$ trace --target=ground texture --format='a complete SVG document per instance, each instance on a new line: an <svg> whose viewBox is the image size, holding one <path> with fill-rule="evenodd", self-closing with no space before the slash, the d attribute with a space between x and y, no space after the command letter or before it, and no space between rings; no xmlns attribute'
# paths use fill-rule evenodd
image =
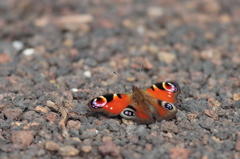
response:
<svg viewBox="0 0 240 159"><path fill-rule="evenodd" d="M193 1L183 0L156 1L152 0L103 0L63 0L55 1L43 0L39 1L25 0L0 0L0 148L0 158L21 158L28 159L37 158L107 158L178 159L213 159L240 158L240 0L197 0ZM93 97L107 93L130 92L132 83L139 86L147 86L157 82L170 80L178 82L183 92L179 97L180 102L177 106L179 110L174 119L148 124L139 124L119 118L111 118L98 114L92 114L87 106L88 101Z"/></svg>

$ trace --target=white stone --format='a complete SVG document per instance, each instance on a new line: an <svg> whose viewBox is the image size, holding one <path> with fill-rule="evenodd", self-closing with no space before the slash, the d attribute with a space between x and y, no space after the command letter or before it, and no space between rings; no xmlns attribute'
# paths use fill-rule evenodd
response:
<svg viewBox="0 0 240 159"><path fill-rule="evenodd" d="M13 41L12 44L13 47L18 51L22 49L23 49L24 45L21 41Z"/></svg>
<svg viewBox="0 0 240 159"><path fill-rule="evenodd" d="M137 32L141 35L143 35L145 32L145 28L142 26L138 26L137 28Z"/></svg>
<svg viewBox="0 0 240 159"><path fill-rule="evenodd" d="M25 56L29 56L34 54L35 53L35 49L31 48L28 48L24 50L23 53Z"/></svg>
<svg viewBox="0 0 240 159"><path fill-rule="evenodd" d="M85 77L90 78L91 78L91 72L89 71L85 71L84 74Z"/></svg>
<svg viewBox="0 0 240 159"><path fill-rule="evenodd" d="M72 88L71 91L73 92L77 92L79 90L76 88Z"/></svg>
<svg viewBox="0 0 240 159"><path fill-rule="evenodd" d="M162 8L161 7L151 6L153 7L149 7L147 10L147 12L148 16L152 17L157 18L163 15L163 13L164 13Z"/></svg>

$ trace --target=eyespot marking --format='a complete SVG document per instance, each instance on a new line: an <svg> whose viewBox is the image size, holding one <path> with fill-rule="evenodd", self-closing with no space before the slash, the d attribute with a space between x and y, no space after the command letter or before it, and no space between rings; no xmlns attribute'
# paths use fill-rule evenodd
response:
<svg viewBox="0 0 240 159"><path fill-rule="evenodd" d="M178 91L178 88L174 83L170 82L162 82L162 84L161 88L158 89L162 89L167 91L172 92L174 93Z"/></svg>
<svg viewBox="0 0 240 159"><path fill-rule="evenodd" d="M168 110L173 110L174 108L173 104L169 103L165 101L158 100L158 104Z"/></svg>
<svg viewBox="0 0 240 159"><path fill-rule="evenodd" d="M131 119L135 118L136 114L135 115L135 110L130 104L128 107L123 110L120 114L120 116L121 116L127 119Z"/></svg>
<svg viewBox="0 0 240 159"><path fill-rule="evenodd" d="M135 113L132 111L128 110L124 110L124 112L123 113L127 116L135 116Z"/></svg>
<svg viewBox="0 0 240 159"><path fill-rule="evenodd" d="M94 109L101 108L105 105L106 105L107 101L107 99L105 97L101 96L93 99L92 98L91 105Z"/></svg>
<svg viewBox="0 0 240 159"><path fill-rule="evenodd" d="M168 103L164 103L166 104L164 105L166 109L170 110L174 109L173 108L172 104Z"/></svg>

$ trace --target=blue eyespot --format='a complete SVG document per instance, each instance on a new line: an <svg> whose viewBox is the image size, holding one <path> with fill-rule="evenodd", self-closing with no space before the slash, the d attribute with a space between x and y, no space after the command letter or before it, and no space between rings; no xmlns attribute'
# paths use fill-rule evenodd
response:
<svg viewBox="0 0 240 159"><path fill-rule="evenodd" d="M124 115L129 116L135 116L135 113L132 111L128 110L124 110Z"/></svg>
<svg viewBox="0 0 240 159"><path fill-rule="evenodd" d="M166 109L170 110L174 109L173 108L172 104L168 103L166 103L165 106Z"/></svg>

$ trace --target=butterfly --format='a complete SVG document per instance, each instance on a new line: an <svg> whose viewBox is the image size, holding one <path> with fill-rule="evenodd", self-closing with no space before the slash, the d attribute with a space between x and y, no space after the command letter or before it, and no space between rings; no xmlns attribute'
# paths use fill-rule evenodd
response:
<svg viewBox="0 0 240 159"><path fill-rule="evenodd" d="M177 107L173 104L177 103L177 96L181 91L179 85L173 82L161 82L150 86L143 89L133 85L132 88L132 93L114 94L108 94L104 95L94 98L89 101L88 106L92 112L101 112L111 117L120 115L122 117L127 119L136 121L138 123L152 123L156 121L156 120L160 121L166 119L170 119L174 117L177 111Z"/></svg>

